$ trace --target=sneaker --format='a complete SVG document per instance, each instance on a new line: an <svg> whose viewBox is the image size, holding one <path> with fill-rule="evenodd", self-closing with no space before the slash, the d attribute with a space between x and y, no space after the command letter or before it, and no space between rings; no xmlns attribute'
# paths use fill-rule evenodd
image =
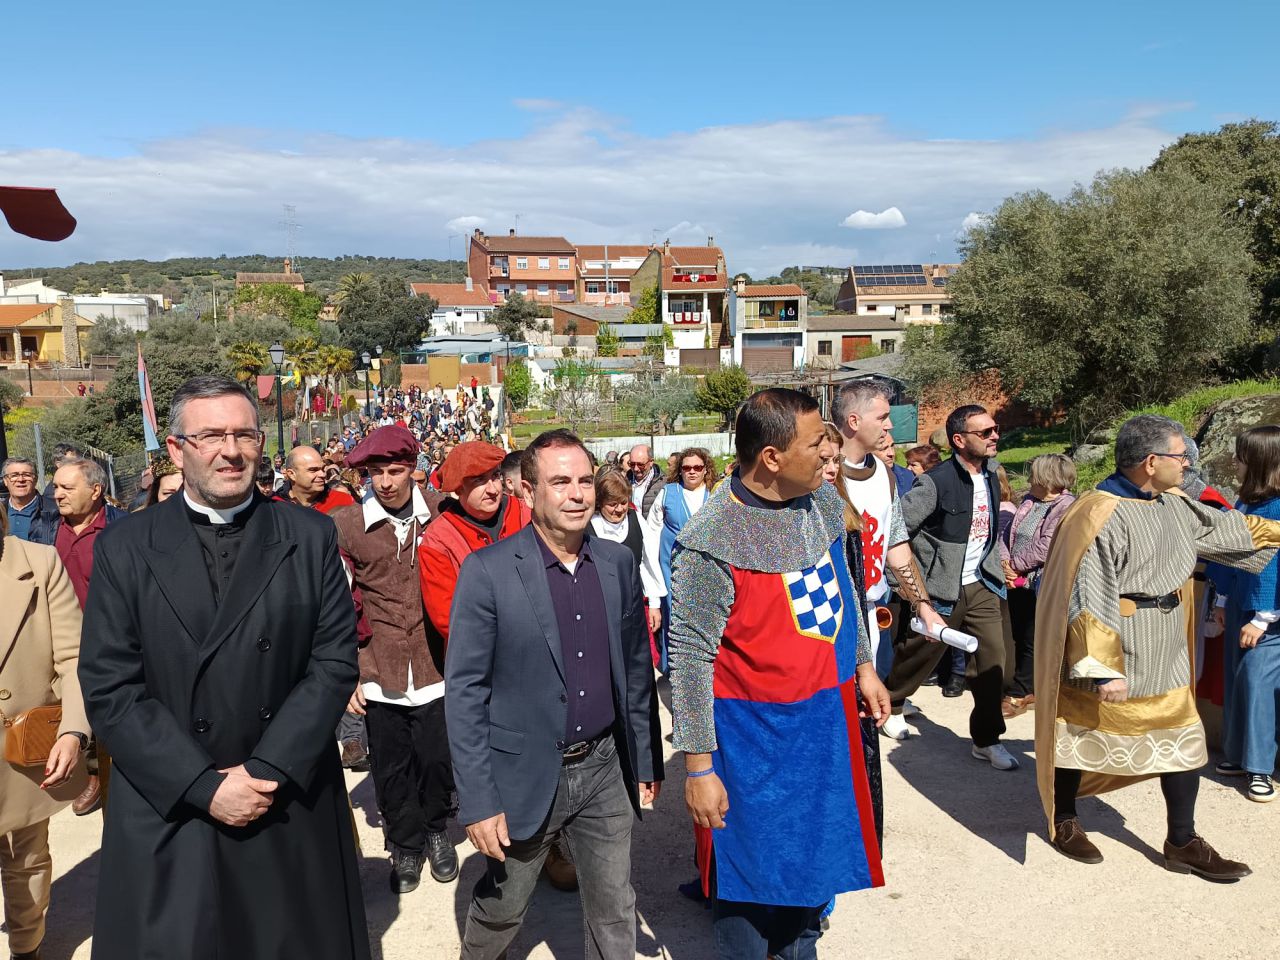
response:
<svg viewBox="0 0 1280 960"><path fill-rule="evenodd" d="M1247 787L1247 794L1250 800L1258 802L1269 802L1274 799L1276 794L1273 782L1270 776L1265 774L1250 774Z"/></svg>
<svg viewBox="0 0 1280 960"><path fill-rule="evenodd" d="M912 728L906 723L901 714L891 714L880 729L881 735L894 740L902 741L908 739L913 733Z"/></svg>
<svg viewBox="0 0 1280 960"><path fill-rule="evenodd" d="M1216 763L1215 770L1219 775L1226 776L1239 776L1244 774L1245 770L1241 765L1225 760Z"/></svg>
<svg viewBox="0 0 1280 960"><path fill-rule="evenodd" d="M903 702L901 715L904 717L909 717L917 715L922 712L920 708L914 704L908 699Z"/></svg>
<svg viewBox="0 0 1280 960"><path fill-rule="evenodd" d="M971 755L976 759L988 761L995 769L1006 771L1018 769L1019 763L1000 742L987 747L972 746Z"/></svg>

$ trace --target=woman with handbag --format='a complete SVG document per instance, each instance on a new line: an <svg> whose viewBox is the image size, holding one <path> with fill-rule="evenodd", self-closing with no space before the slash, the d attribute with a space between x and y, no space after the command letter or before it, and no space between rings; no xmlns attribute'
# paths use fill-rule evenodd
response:
<svg viewBox="0 0 1280 960"><path fill-rule="evenodd" d="M89 731L77 674L82 614L70 579L53 547L30 543L8 536L7 513L0 509L0 720L4 759L0 760L0 872L10 952L15 960L39 960L52 881L52 865L48 840L48 820L83 790L86 778L81 756Z"/></svg>

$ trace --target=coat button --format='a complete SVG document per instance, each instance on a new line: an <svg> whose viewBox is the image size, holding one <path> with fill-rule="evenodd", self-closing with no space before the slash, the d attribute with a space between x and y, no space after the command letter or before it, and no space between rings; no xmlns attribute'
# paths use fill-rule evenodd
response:
<svg viewBox="0 0 1280 960"><path fill-rule="evenodd" d="M566 703L567 701L567 697L565 694L561 694L559 698L561 703Z"/></svg>
<svg viewBox="0 0 1280 960"><path fill-rule="evenodd" d="M262 652L267 652L271 647L271 642L268 638L262 637L257 640L257 648Z"/></svg>
<svg viewBox="0 0 1280 960"><path fill-rule="evenodd" d="M204 718L197 718L194 722L193 727L196 732L202 734L207 732L211 727L211 722Z"/></svg>
<svg viewBox="0 0 1280 960"><path fill-rule="evenodd" d="M264 706L259 708L258 714L261 720L265 721L270 719L272 715L272 711L267 707Z"/></svg>
<svg viewBox="0 0 1280 960"><path fill-rule="evenodd" d="M6 689L0 689L0 700L7 700L11 698L11 692Z"/></svg>
<svg viewBox="0 0 1280 960"><path fill-rule="evenodd" d="M563 750L566 746L565 742L561 740L556 740L556 749Z"/></svg>

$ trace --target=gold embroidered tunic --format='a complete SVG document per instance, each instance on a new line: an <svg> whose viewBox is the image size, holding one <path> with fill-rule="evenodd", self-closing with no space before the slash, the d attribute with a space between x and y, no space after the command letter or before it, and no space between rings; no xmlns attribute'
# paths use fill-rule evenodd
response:
<svg viewBox="0 0 1280 960"><path fill-rule="evenodd" d="M1280 541L1280 524L1200 504L1174 490L1144 501L1093 490L1068 510L1058 530L1042 578L1036 618L1036 747L1039 787L1052 833L1053 771L1058 766L1085 771L1080 795L1098 794L1156 774L1199 768L1208 760L1204 730L1196 707L1193 688L1195 630L1192 573L1199 558L1257 572L1266 565ZM1129 699L1120 703L1104 703L1098 698L1096 680L1125 678ZM1156 598L1178 592L1182 603L1170 610L1139 606L1129 597Z"/></svg>

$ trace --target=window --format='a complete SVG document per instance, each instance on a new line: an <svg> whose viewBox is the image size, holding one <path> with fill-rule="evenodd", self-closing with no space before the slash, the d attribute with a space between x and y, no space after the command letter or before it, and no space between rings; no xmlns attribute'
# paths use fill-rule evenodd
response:
<svg viewBox="0 0 1280 960"><path fill-rule="evenodd" d="M528 269L528 257L516 257L516 268L522 270Z"/></svg>
<svg viewBox="0 0 1280 960"><path fill-rule="evenodd" d="M586 282L586 292L589 294L597 294L600 292L599 287L600 286L598 282Z"/></svg>
<svg viewBox="0 0 1280 960"><path fill-rule="evenodd" d="M557 283L557 291L560 293L567 293L569 290L569 283Z"/></svg>
<svg viewBox="0 0 1280 960"><path fill-rule="evenodd" d="M895 353L896 347L896 341L893 339L887 338L880 341L880 346L882 353L889 354Z"/></svg>
<svg viewBox="0 0 1280 960"><path fill-rule="evenodd" d="M539 283L537 286L537 292L541 295L546 295L549 291L549 285L546 283Z"/></svg>
<svg viewBox="0 0 1280 960"><path fill-rule="evenodd" d="M932 315L933 309L933 304L925 304L921 305L921 314L927 316Z"/></svg>
<svg viewBox="0 0 1280 960"><path fill-rule="evenodd" d="M568 270L570 267L570 258L566 257L560 257L558 260L558 268L561 270Z"/></svg>
<svg viewBox="0 0 1280 960"><path fill-rule="evenodd" d="M607 285L607 293L611 294L615 294L619 293L619 283L616 281L609 281Z"/></svg>
<svg viewBox="0 0 1280 960"><path fill-rule="evenodd" d="M523 283L516 283L516 292L522 294L527 293L528 288L527 284Z"/></svg>
<svg viewBox="0 0 1280 960"><path fill-rule="evenodd" d="M818 342L818 356L832 356L832 341L828 340L823 340Z"/></svg>
<svg viewBox="0 0 1280 960"><path fill-rule="evenodd" d="M877 304L866 304L866 310L868 313L877 312Z"/></svg>
<svg viewBox="0 0 1280 960"><path fill-rule="evenodd" d="M498 294L505 300L512 290L510 284L502 283L503 284L498 284L497 289Z"/></svg>
<svg viewBox="0 0 1280 960"><path fill-rule="evenodd" d="M546 257L539 257L538 260L538 269L543 270L549 269L550 260Z"/></svg>

